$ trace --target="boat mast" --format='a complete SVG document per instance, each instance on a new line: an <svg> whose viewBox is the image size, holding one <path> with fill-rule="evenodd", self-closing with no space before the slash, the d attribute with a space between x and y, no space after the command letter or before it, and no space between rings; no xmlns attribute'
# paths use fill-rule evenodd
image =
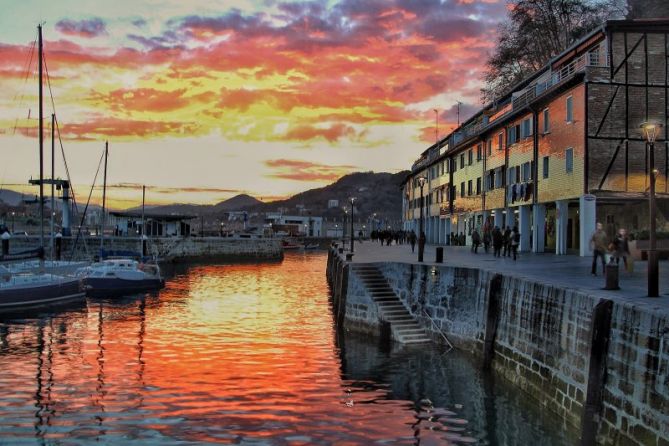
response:
<svg viewBox="0 0 669 446"><path fill-rule="evenodd" d="M55 113L52 113L51 118L51 187L51 198L50 233L51 233L50 240L50 248L51 260L54 261L54 235L55 201L54 197L55 177Z"/></svg>
<svg viewBox="0 0 669 446"><path fill-rule="evenodd" d="M38 27L38 53L39 60L38 64L39 80L39 87L38 91L39 101L39 151L40 173L40 246L44 248L44 212L43 173L43 51L42 28L41 23Z"/></svg>
<svg viewBox="0 0 669 446"><path fill-rule="evenodd" d="M102 212L101 223L100 246L101 251L103 247L105 225L106 201L106 193L107 171L108 149L108 140L105 143L105 161L104 165L103 186L103 191Z"/></svg>
<svg viewBox="0 0 669 446"><path fill-rule="evenodd" d="M141 219L142 228L141 233L142 231L142 240L144 239L145 231L145 226L144 228L145 222L145 185L143 185L142 188L142 221ZM142 247L143 249L143 244Z"/></svg>

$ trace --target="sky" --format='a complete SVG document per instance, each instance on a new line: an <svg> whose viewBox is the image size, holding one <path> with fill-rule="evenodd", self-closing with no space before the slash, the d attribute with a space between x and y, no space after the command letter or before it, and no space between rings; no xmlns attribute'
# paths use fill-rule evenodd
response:
<svg viewBox="0 0 669 446"><path fill-rule="evenodd" d="M506 10L505 0L360 0L295 2L268 0L0 0L0 171L0 187L35 193L26 183L39 175L36 25L43 23L44 55L50 85L45 86L45 171L50 175L50 120L55 108L62 147L79 202L89 194L107 140L109 144L107 192L112 207L127 208L141 203L141 185L147 185L147 204L183 202L212 204L245 192L267 202L333 182L341 176L356 171L395 172L406 169L435 140L436 118L441 136L456 125L458 101L463 120L479 108L482 71L495 42L497 27ZM60 145L57 141L56 177L66 178ZM100 201L102 172L98 174L92 200Z"/></svg>

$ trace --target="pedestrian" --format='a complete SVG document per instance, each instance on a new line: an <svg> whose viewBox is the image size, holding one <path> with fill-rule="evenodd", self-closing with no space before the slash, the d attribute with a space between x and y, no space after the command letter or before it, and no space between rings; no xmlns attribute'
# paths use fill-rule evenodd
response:
<svg viewBox="0 0 669 446"><path fill-rule="evenodd" d="M500 257L503 243L503 235L499 227L495 226L492 233L492 241L494 253L494 257Z"/></svg>
<svg viewBox="0 0 669 446"><path fill-rule="evenodd" d="M620 228L617 236L614 240L614 255L616 259L616 263L618 266L622 257L625 268L628 269L628 257L630 253L629 248L628 237L627 239L626 229Z"/></svg>
<svg viewBox="0 0 669 446"><path fill-rule="evenodd" d="M481 238L479 232L475 228L471 234L472 238L472 246L471 250L476 254L479 246L481 242Z"/></svg>
<svg viewBox="0 0 669 446"><path fill-rule="evenodd" d="M596 225L596 231L592 234L590 242L591 249L593 249L593 260L592 264L591 273L594 276L596 276L597 257L601 257L602 268L602 272L605 273L605 253L607 250L607 236L603 229L603 225L599 221Z"/></svg>
<svg viewBox="0 0 669 446"><path fill-rule="evenodd" d="M411 231L410 235L409 233L409 241L411 245L412 252L413 254L415 250L416 240L416 235L414 231Z"/></svg>
<svg viewBox="0 0 669 446"><path fill-rule="evenodd" d="M491 233L489 228L484 229L483 238L484 249L486 254L489 253L489 249L491 242Z"/></svg>
<svg viewBox="0 0 669 446"><path fill-rule="evenodd" d="M503 256L508 257L511 255L511 230L509 226L507 226L503 234L503 247L504 249Z"/></svg>
<svg viewBox="0 0 669 446"><path fill-rule="evenodd" d="M513 256L513 260L516 261L517 259L517 253L518 247L520 243L520 234L516 225L513 229L510 236L511 242L511 249Z"/></svg>

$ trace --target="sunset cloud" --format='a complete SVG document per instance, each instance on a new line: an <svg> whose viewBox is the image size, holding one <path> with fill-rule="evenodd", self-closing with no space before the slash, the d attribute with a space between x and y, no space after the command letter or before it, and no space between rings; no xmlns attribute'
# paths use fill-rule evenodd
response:
<svg viewBox="0 0 669 446"><path fill-rule="evenodd" d="M351 164L369 169L397 171L411 164L412 159L434 141L434 107L439 109L440 136L457 123L456 101L462 102L460 117L463 121L478 108L480 81L485 59L494 44L498 21L505 15L505 2L492 0L424 0L416 3L397 0L328 0L263 2L262 8L250 2L235 8L194 7L190 2L169 2L170 7L156 8L145 0L136 0L134 9L117 16L114 8L97 8L82 0L76 9L53 8L57 13L44 17L45 57L63 139L78 144L111 139L158 157L165 141L170 141L177 166L188 165L190 152L198 149L200 158L227 166L242 164L245 172L259 172L252 186L216 183L201 194L215 195L263 184L262 195L285 195L297 191L295 183L316 186L356 169ZM4 129L0 138L21 137L35 139L36 90L34 37L22 25L0 37L0 123ZM25 18L11 13L0 18L0 25ZM167 184L157 168L155 184ZM302 155L318 162L297 161ZM210 181L234 181L229 176ZM24 0L25 4L38 5L37 0ZM135 183L137 178L128 177L124 182ZM186 138L189 142L186 151L181 145Z"/></svg>
<svg viewBox="0 0 669 446"><path fill-rule="evenodd" d="M55 26L56 30L63 34L87 38L91 38L106 34L106 26L104 21L99 18L94 18L92 19L77 21L65 19L58 21Z"/></svg>
<svg viewBox="0 0 669 446"><path fill-rule="evenodd" d="M271 168L275 171L267 176L274 178L285 179L297 181L310 182L318 181L323 182L329 182L337 180L342 176L352 172L357 167L350 165L340 165L334 166L318 164L302 160L284 159L275 159L264 162L266 166Z"/></svg>

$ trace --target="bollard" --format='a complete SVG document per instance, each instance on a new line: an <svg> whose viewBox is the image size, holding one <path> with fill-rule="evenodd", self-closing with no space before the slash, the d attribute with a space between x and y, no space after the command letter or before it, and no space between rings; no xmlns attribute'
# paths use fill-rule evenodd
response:
<svg viewBox="0 0 669 446"><path fill-rule="evenodd" d="M346 260L347 262L351 262L353 257L353 253L347 253L346 256Z"/></svg>
<svg viewBox="0 0 669 446"><path fill-rule="evenodd" d="M143 257L147 257L148 255L148 242L147 237L146 235L142 235L142 255Z"/></svg>
<svg viewBox="0 0 669 446"><path fill-rule="evenodd" d="M60 232L55 235L54 243L55 243L54 251L55 260L61 260L62 246L62 235Z"/></svg>
<svg viewBox="0 0 669 446"><path fill-rule="evenodd" d="M436 250L436 257L435 262L438 263L443 263L443 247L437 247Z"/></svg>
<svg viewBox="0 0 669 446"><path fill-rule="evenodd" d="M604 290L619 290L619 268L617 264L613 263L607 263L605 269L605 285Z"/></svg>
<svg viewBox="0 0 669 446"><path fill-rule="evenodd" d="M10 232L4 232L0 238L2 239L2 255L8 255L9 253L9 241L11 237L12 236L8 233Z"/></svg>

